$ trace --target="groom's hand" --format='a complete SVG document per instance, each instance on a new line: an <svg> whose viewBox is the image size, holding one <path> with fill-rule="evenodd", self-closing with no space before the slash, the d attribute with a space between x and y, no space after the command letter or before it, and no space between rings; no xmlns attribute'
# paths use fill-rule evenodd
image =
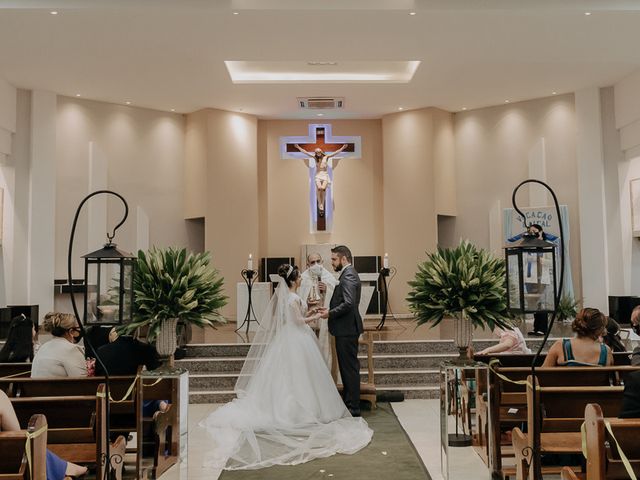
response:
<svg viewBox="0 0 640 480"><path fill-rule="evenodd" d="M327 319L328 319L329 313L329 309L325 308L319 308L318 311L320 318Z"/></svg>

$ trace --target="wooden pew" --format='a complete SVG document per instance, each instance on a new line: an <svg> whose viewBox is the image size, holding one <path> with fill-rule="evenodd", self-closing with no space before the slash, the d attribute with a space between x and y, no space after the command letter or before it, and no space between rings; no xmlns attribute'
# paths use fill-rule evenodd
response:
<svg viewBox="0 0 640 480"><path fill-rule="evenodd" d="M527 426L528 432L525 436L517 426L512 433L517 470L516 479L532 478L536 463L540 459L529 455L537 437L541 454L580 454L582 445L580 427L584 420L584 412L587 404L595 401L600 404L608 416L617 416L622 403L623 386L556 386L550 387L544 386L533 389L532 377L528 377L527 394ZM559 473L561 467L545 467L542 471ZM534 396L538 415L539 424L534 421ZM527 448L523 449L521 442L524 435Z"/></svg>
<svg viewBox="0 0 640 480"><path fill-rule="evenodd" d="M27 429L13 432L0 432L0 480L46 480L46 474L47 422L45 416L41 414L35 414L29 420ZM30 444L31 458L31 466L28 462L25 449L27 440ZM44 432L35 437L28 440L28 435L38 431L45 427Z"/></svg>
<svg viewBox="0 0 640 480"><path fill-rule="evenodd" d="M47 396L37 397L14 397L10 398L12 405L21 424L25 423L33 414L40 413L44 414L48 420L48 431L47 442L49 450L66 460L75 463L96 466L96 478L103 478L103 466L100 462L106 453L106 420L104 384L100 384L93 395ZM111 447L111 455L119 455L123 458L126 446L125 439L121 436ZM116 478L121 479L122 463L115 462L111 464L116 473Z"/></svg>
<svg viewBox="0 0 640 480"><path fill-rule="evenodd" d="M478 354L474 355L474 360L488 364L491 361L495 359L500 361L500 364L504 367L530 367L536 354L501 354L478 355ZM631 365L631 352L613 352L614 365ZM546 353L542 353L537 361L536 366L542 366L543 362L546 357ZM551 346L552 342L548 342L547 346Z"/></svg>
<svg viewBox="0 0 640 480"><path fill-rule="evenodd" d="M563 467L561 471L561 480L579 480L579 478L576 474L571 468L567 467Z"/></svg>
<svg viewBox="0 0 640 480"><path fill-rule="evenodd" d="M19 376L24 377L29 377L31 373L31 363L0 363L0 379L7 377Z"/></svg>
<svg viewBox="0 0 640 480"><path fill-rule="evenodd" d="M616 479L625 479L629 478L613 439L605 426L605 420L609 422L615 438L629 461L636 475L640 477L640 419L632 419L604 418L603 411L599 404L588 404L585 408L584 416L585 424L587 455L587 480Z"/></svg>
<svg viewBox="0 0 640 480"><path fill-rule="evenodd" d="M159 478L165 471L178 462L179 456L179 439L182 419L178 416L180 401L179 387L175 378L170 377L154 380L148 377L139 377L136 392L138 396L137 403L137 451L136 478ZM151 416L143 414L143 403L150 400L163 400L169 402L169 407L165 412L155 411Z"/></svg>
<svg viewBox="0 0 640 480"><path fill-rule="evenodd" d="M496 365L490 373L488 386L485 390L486 399L480 393L476 398L476 414L479 418L477 425L488 425L483 431L477 432L478 437L486 435L486 439L478 442L483 445L489 445L488 454L492 471L498 476L515 474L514 467L503 467L503 457L513 457L511 445L501 445L501 431L509 431L527 421L527 403L525 386L503 380L498 373L514 381L525 381L530 374L530 367L503 367ZM611 367L557 367L537 368L536 373L540 386L598 386L619 385L626 376L640 369L636 366L613 366ZM483 386L479 383L479 392Z"/></svg>
<svg viewBox="0 0 640 480"><path fill-rule="evenodd" d="M5 391L9 397L41 397L64 396L68 395L77 396L94 395L99 385L106 382L104 377L65 377L45 378L15 377L13 378L0 378L0 390ZM123 402L111 402L111 410L110 414L111 422L111 432L117 435L121 434L125 436L136 429L135 382L137 376L111 376L110 381L110 395L115 401L123 398L132 384L134 388L129 399Z"/></svg>

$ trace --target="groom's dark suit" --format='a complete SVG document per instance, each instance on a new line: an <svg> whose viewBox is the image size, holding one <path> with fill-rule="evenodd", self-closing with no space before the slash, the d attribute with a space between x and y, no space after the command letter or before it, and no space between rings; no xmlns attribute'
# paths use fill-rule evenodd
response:
<svg viewBox="0 0 640 480"><path fill-rule="evenodd" d="M361 284L358 274L352 265L345 266L339 278L339 283L335 288L330 303L328 322L329 331L336 339L336 350L339 368L344 388L343 393L345 404L352 412L359 412L360 392L360 380L358 354L358 339L363 330L363 323L358 309L361 295Z"/></svg>

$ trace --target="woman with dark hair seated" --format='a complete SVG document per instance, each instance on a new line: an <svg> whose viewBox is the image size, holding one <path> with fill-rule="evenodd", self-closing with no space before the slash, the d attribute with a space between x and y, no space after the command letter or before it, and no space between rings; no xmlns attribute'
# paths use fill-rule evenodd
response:
<svg viewBox="0 0 640 480"><path fill-rule="evenodd" d="M573 321L572 328L576 334L575 338L558 340L551 347L544 362L543 367L564 366L607 366L613 364L613 356L610 348L599 340L606 332L607 317L596 308L582 308Z"/></svg>
<svg viewBox="0 0 640 480"><path fill-rule="evenodd" d="M46 474L47 480L59 480L77 478L84 476L87 472L87 468L64 460L48 450L46 451ZM5 392L0 390L0 431L17 431L21 429L14 409L10 401Z"/></svg>
<svg viewBox="0 0 640 480"><path fill-rule="evenodd" d="M34 355L34 346L36 343L36 332L33 322L22 314L13 318L10 323L7 338L4 345L0 351L0 363L11 363L32 362Z"/></svg>

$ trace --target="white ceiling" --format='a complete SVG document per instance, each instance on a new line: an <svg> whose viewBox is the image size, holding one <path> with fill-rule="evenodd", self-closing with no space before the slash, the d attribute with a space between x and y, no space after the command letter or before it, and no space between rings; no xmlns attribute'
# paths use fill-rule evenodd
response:
<svg viewBox="0 0 640 480"><path fill-rule="evenodd" d="M369 118L404 109L434 106L454 111L547 96L593 86L609 86L640 67L640 1L534 0L65 0L0 0L0 75L18 87L50 90L60 94L134 105L169 111L189 112L208 107L248 112L264 118L315 118L315 113L298 110L296 96L345 96L345 110L327 113L324 118ZM402 84L233 84L225 67L225 60L273 62L371 62L415 60L422 61L410 83Z"/></svg>

